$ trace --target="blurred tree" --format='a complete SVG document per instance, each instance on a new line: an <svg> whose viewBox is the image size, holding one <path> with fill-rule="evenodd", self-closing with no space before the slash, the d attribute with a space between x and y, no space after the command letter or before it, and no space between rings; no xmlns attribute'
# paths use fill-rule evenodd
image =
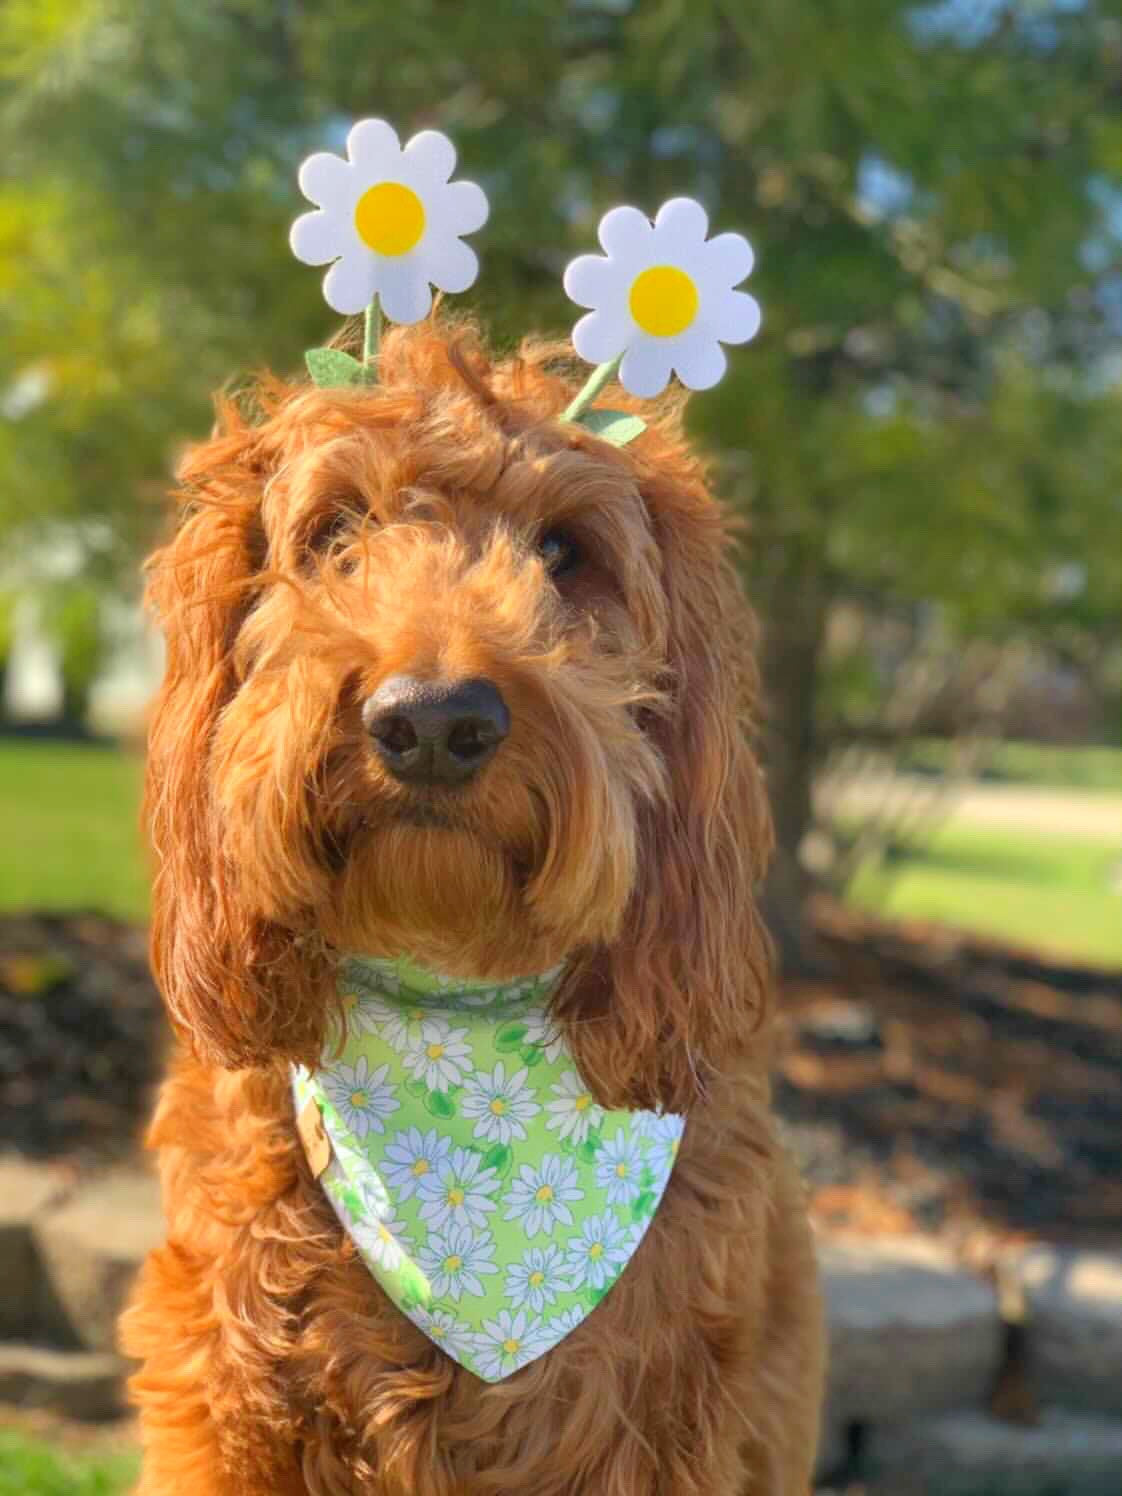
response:
<svg viewBox="0 0 1122 1496"><path fill-rule="evenodd" d="M109 647L101 591L87 582L70 581L53 587L44 597L43 618L44 630L56 652L62 692L61 718L68 727L81 730L87 725L92 690L104 665Z"/></svg>
<svg viewBox="0 0 1122 1496"><path fill-rule="evenodd" d="M0 12L0 528L7 537L53 521L78 525L93 565L129 565L152 522L170 445L205 425L208 390L237 370L267 361L288 369L331 326L314 275L287 254L286 227L302 206L292 173L306 150L340 144L352 117L382 112L404 128L445 127L494 203L475 302L501 341L573 320L558 281L569 254L592 246L597 215L621 199L653 208L675 192L703 198L716 225L746 231L759 251L753 286L765 308L764 331L690 417L753 525L746 565L765 629L769 764L781 849L771 890L773 917L789 959L805 955L800 848L811 820L810 777L839 721L823 681L827 624L839 602L900 609L936 599L952 631L1001 638L1031 629L1090 652L1116 609L1122 577L1116 338L1122 306L1118 251L1122 212L1122 0L755 0L488 0L324 0L312 7L285 0L10 0Z"/></svg>

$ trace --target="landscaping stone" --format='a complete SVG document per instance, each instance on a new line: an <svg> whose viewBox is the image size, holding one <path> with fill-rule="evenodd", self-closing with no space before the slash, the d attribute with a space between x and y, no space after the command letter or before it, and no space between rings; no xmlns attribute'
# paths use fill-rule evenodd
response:
<svg viewBox="0 0 1122 1496"><path fill-rule="evenodd" d="M1075 1251L1040 1245L1023 1249L1013 1260L1025 1301L1032 1374L1036 1393L1042 1403L1109 1414L1122 1420L1122 1254L1087 1250ZM1122 1492L1122 1473L1116 1489Z"/></svg>
<svg viewBox="0 0 1122 1496"><path fill-rule="evenodd" d="M1004 1496L1118 1496L1122 1486L1122 1422L1052 1409L1045 1412L1038 1427L1026 1428L1000 1422L976 1411L956 1412L891 1429L874 1430L869 1447L870 1480L866 1488L870 1496Z"/></svg>
<svg viewBox="0 0 1122 1496"><path fill-rule="evenodd" d="M45 1409L78 1419L101 1420L119 1416L124 1408L122 1386L125 1363L117 1356L105 1352L63 1351L18 1343L0 1344L0 1403L28 1409Z"/></svg>
<svg viewBox="0 0 1122 1496"><path fill-rule="evenodd" d="M994 1288L960 1269L951 1255L940 1246L920 1237L824 1241L819 1250L831 1340L825 1427L839 1427L855 1420L878 1424L981 1403L994 1378L1001 1356L1002 1332Z"/></svg>
<svg viewBox="0 0 1122 1496"><path fill-rule="evenodd" d="M92 1350L109 1351L116 1347L116 1322L132 1281L147 1252L164 1238L164 1225L156 1179L147 1173L118 1171L90 1180L72 1199L36 1222L35 1236L51 1285L82 1345Z"/></svg>
<svg viewBox="0 0 1122 1496"><path fill-rule="evenodd" d="M65 1334L67 1328L45 1274L35 1239L35 1222L67 1191L66 1176L48 1166L37 1166L15 1158L0 1160L0 1338L15 1338L43 1333Z"/></svg>

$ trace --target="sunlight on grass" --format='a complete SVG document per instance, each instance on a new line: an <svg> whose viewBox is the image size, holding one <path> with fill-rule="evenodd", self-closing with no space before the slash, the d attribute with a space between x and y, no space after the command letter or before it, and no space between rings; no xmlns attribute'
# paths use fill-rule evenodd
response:
<svg viewBox="0 0 1122 1496"><path fill-rule="evenodd" d="M144 919L147 912L147 876L137 824L141 771L140 756L100 746L0 740L0 909L91 909L128 918Z"/></svg>
<svg viewBox="0 0 1122 1496"><path fill-rule="evenodd" d="M124 1496L136 1480L139 1472L139 1455L132 1452L107 1452L87 1457L60 1455L44 1442L0 1430L0 1496Z"/></svg>
<svg viewBox="0 0 1122 1496"><path fill-rule="evenodd" d="M1122 966L1122 893L1117 882L1122 869L1122 848L1108 842L951 824L941 829L926 844L901 852L883 868L867 866L859 872L850 890L851 902L885 917L930 919L1073 958Z"/></svg>

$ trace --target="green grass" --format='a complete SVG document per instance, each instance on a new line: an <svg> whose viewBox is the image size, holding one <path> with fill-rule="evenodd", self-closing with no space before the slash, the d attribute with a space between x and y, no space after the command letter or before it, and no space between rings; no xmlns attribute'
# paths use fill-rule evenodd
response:
<svg viewBox="0 0 1122 1496"><path fill-rule="evenodd" d="M139 756L93 745L30 742L0 739L0 910L90 908L124 917L143 919L147 911L147 875L136 822L141 770Z"/></svg>
<svg viewBox="0 0 1122 1496"><path fill-rule="evenodd" d="M1030 743L1008 742L997 745L984 767L983 780L1041 787L1122 792L1122 749L1109 747L1063 747ZM938 739L924 739L912 744L901 765L904 770L938 772L946 766L950 745Z"/></svg>
<svg viewBox="0 0 1122 1496"><path fill-rule="evenodd" d="M1080 839L951 823L937 831L926 844L897 853L883 868L867 865L859 871L848 894L853 903L886 917L930 919L1074 958L1122 966L1122 893L1113 891L1112 882L1122 864L1122 847L1105 840Z"/></svg>
<svg viewBox="0 0 1122 1496"><path fill-rule="evenodd" d="M46 1443L0 1430L0 1496L122 1496L130 1490L139 1473L139 1456L132 1452L104 1452L87 1456L73 1456L57 1453Z"/></svg>

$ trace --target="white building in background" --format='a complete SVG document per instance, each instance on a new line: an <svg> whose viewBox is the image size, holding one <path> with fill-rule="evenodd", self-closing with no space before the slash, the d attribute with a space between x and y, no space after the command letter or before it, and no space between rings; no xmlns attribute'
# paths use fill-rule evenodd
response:
<svg viewBox="0 0 1122 1496"><path fill-rule="evenodd" d="M113 641L109 662L94 689L91 702L91 728L107 732L131 732L139 726L160 679L163 666L163 641L149 628L139 604L127 605L110 601L106 603L107 623ZM38 625L38 611L33 598L23 598L17 607L11 664L8 677L5 704L9 715L19 721L51 718L60 708L62 692L56 653Z"/></svg>

